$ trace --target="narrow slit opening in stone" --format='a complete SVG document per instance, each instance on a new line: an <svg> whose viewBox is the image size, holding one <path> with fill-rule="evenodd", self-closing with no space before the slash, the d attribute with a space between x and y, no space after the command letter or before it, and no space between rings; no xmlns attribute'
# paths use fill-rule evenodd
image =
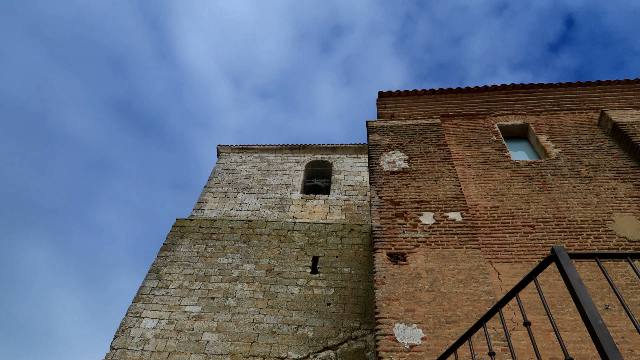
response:
<svg viewBox="0 0 640 360"><path fill-rule="evenodd" d="M319 256L312 256L311 267L311 269L310 273L313 274L317 274L319 273L318 264L319 260Z"/></svg>

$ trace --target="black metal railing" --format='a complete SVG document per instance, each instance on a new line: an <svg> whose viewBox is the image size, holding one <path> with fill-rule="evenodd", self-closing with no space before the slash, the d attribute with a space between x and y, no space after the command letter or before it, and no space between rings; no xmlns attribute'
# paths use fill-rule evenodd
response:
<svg viewBox="0 0 640 360"><path fill-rule="evenodd" d="M561 246L554 246L551 250L551 254L545 258L526 275L445 351L437 359L442 360L451 358L459 359L463 348L468 347L464 352L469 354L471 359L484 358L482 354L478 352L479 347L474 345L472 337L482 331L482 336L486 344L483 348L490 359L495 359L496 355L491 334L487 327L488 322L497 316L501 325L500 341L504 339L512 359L518 359L504 315L503 309L515 299L522 321L522 325L526 330L531 353L538 360L542 359L537 341L532 328L532 322L528 317L520 294L532 282L565 360L573 359L562 336L561 332L553 315L542 287L538 279L539 275L554 262L558 270L597 351L602 359L623 359L621 353L588 292L572 260L579 261L589 260L595 262L636 330L640 335L640 327L638 321L623 295L604 265L605 261L622 261L627 263L636 275L636 280L640 281L640 271L634 261L640 258L640 252L591 252L569 253Z"/></svg>

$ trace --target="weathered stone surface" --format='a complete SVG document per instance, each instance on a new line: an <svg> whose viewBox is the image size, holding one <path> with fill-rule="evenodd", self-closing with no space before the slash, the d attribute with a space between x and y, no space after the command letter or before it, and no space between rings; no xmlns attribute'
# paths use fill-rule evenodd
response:
<svg viewBox="0 0 640 360"><path fill-rule="evenodd" d="M176 221L115 336L107 359L255 359L312 358L341 359L362 355L369 359L375 358L373 339L373 301L368 192L367 145L306 145L302 146L219 146L218 162L190 218ZM330 195L301 195L304 164L318 159L332 162L332 182ZM312 257L318 257L318 274L310 274Z"/></svg>
<svg viewBox="0 0 640 360"><path fill-rule="evenodd" d="M371 254L368 224L322 224L255 220L199 219L184 219L176 221L115 336L107 359L174 359L183 356L187 359L236 358L274 359L279 358L308 358L329 348L337 360L343 358L340 354L373 353L372 343L373 315L373 295L371 275ZM310 274L311 256L319 256L319 275Z"/></svg>
<svg viewBox="0 0 640 360"><path fill-rule="evenodd" d="M219 217L237 219L259 219L297 221L369 223L369 204L367 158L367 145L320 145L318 146L238 146L220 146L217 163L192 213L192 217ZM326 160L332 163L332 182L330 195L301 195L303 175L305 166L311 160Z"/></svg>

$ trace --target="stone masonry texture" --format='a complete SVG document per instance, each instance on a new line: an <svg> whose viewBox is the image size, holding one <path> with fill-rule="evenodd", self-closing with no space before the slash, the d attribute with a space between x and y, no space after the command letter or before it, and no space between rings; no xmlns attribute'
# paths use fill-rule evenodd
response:
<svg viewBox="0 0 640 360"><path fill-rule="evenodd" d="M284 145L280 146L219 146L217 164L189 219L179 219L175 223L119 328L105 359L290 359L374 359L372 266L369 211L367 157L366 145ZM332 163L332 185L330 195L300 195L305 164L313 160L326 160ZM317 257L318 274L311 274L313 257Z"/></svg>
<svg viewBox="0 0 640 360"><path fill-rule="evenodd" d="M219 146L217 164L193 212L193 216L202 217L220 217L238 219L261 219L295 221L369 223L367 151L366 145L318 146ZM331 190L331 195L301 195L302 180L305 164L312 160L327 160L332 163L333 171Z"/></svg>
<svg viewBox="0 0 640 360"><path fill-rule="evenodd" d="M371 350L372 309L372 294L370 271L369 227L365 225L298 223L260 220L182 219L175 223L117 332L107 359L275 359L292 358L305 359L329 350L360 355L363 360ZM310 274L311 256L319 256L319 275Z"/></svg>
<svg viewBox="0 0 640 360"><path fill-rule="evenodd" d="M218 145L218 160L189 218L176 220L115 335L106 359L333 359L435 359L558 244L570 251L640 251L640 79L548 84L521 84L449 89L409 90L378 93L377 120L367 122L367 144L325 145ZM574 262L624 359L640 359L640 338L595 262ZM600 359L555 265L541 273L539 281L572 359ZM533 285L520 293L543 359L565 359ZM543 159L532 161L512 161L499 126L530 130ZM333 164L330 195L301 195L305 164L313 160L325 160ZM623 262L606 262L606 267L636 316L640 316L640 282L633 270ZM512 301L503 311L519 359L535 359L518 307ZM493 319L486 326L498 359L511 359L500 321ZM486 359L489 351L481 332L473 337L477 359ZM466 348L458 353L461 359L472 357ZM311 274L315 257L319 274Z"/></svg>

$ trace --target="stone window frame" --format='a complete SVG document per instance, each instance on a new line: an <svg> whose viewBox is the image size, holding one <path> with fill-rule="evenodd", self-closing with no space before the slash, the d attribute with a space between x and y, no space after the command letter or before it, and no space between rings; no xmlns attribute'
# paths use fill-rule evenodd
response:
<svg viewBox="0 0 640 360"><path fill-rule="evenodd" d="M334 166L333 162L327 159L323 159L311 159L305 163L303 172L302 181L300 188L300 193L303 198L327 197L331 195L332 188L334 187ZM329 183L329 189L327 193L309 193L305 192L307 176L308 176L309 166L314 163L319 164L323 164L328 166L329 176L328 175Z"/></svg>

